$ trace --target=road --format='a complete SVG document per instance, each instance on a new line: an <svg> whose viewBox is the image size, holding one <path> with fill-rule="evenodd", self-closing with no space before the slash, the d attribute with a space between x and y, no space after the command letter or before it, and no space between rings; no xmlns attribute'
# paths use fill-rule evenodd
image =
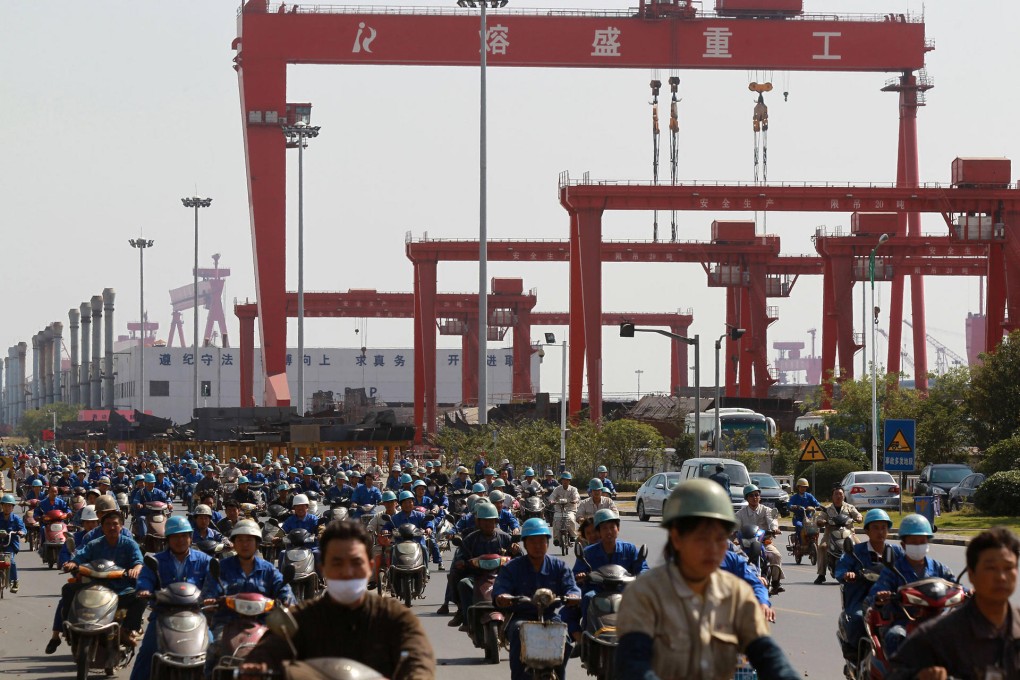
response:
<svg viewBox="0 0 1020 680"><path fill-rule="evenodd" d="M18 557L21 591L17 595L6 594L0 605L0 678L16 677L34 680L63 680L75 677L68 646L62 644L54 656L46 656L44 652L60 587L66 576L46 569L34 553L23 553ZM791 561L784 565L787 576L786 591L775 598L777 621L773 628L773 636L788 655L795 668L806 677L828 679L841 677L842 663L835 634L840 590L831 580L826 585L814 586L815 571L810 565L796 566ZM428 587L425 599L415 602L414 608L434 645L439 666L438 678L454 680L474 680L481 671L492 678L509 678L509 667L504 651L499 666L483 666L481 650L474 649L466 635L446 625L450 618L435 616L445 585L445 574L435 573ZM653 522L641 523L635 518L625 517L622 522L621 539L648 546L651 565L660 564L666 533ZM946 563L959 573L964 567L964 548L950 546L932 546L932 556ZM569 663L567 677L571 680L581 680L587 677L583 668L574 660ZM117 677L128 678L127 668Z"/></svg>

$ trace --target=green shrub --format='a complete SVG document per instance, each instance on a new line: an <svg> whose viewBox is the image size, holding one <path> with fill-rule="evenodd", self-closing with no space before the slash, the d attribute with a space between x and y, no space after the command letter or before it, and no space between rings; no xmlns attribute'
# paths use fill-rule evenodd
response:
<svg viewBox="0 0 1020 680"><path fill-rule="evenodd" d="M836 439L820 442L820 447L829 460L840 459L852 461L857 467L854 469L861 470L870 469L871 463L869 456L851 443L847 441Z"/></svg>
<svg viewBox="0 0 1020 680"><path fill-rule="evenodd" d="M860 469L855 463L839 458L835 458L830 460L815 464L815 483L810 491L821 501L826 502L830 500L832 487L839 483L850 472ZM798 468L795 477L804 477L811 481L810 464L801 464Z"/></svg>
<svg viewBox="0 0 1020 680"><path fill-rule="evenodd" d="M987 475L991 475L1000 472L1020 469L1020 435L1014 434L1011 438L996 442L986 450L984 458L980 466L980 471Z"/></svg>
<svg viewBox="0 0 1020 680"><path fill-rule="evenodd" d="M643 484L643 481L622 481L620 482L613 482L617 492L636 492L639 487Z"/></svg>
<svg viewBox="0 0 1020 680"><path fill-rule="evenodd" d="M1011 470L996 473L987 478L978 488L974 496L974 502L977 509L983 514L995 516L1020 516L1020 471Z"/></svg>

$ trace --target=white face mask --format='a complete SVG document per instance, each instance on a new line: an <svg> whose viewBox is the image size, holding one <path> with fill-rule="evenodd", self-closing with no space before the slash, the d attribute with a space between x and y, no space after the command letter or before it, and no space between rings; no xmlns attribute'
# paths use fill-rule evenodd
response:
<svg viewBox="0 0 1020 680"><path fill-rule="evenodd" d="M368 577L351 579L326 580L326 587L329 594L334 600L343 605L348 605L356 603L366 594L368 586Z"/></svg>
<svg viewBox="0 0 1020 680"><path fill-rule="evenodd" d="M927 543L918 545L914 544L905 545L904 548L905 553L908 558L915 561L920 561L928 552L929 547Z"/></svg>

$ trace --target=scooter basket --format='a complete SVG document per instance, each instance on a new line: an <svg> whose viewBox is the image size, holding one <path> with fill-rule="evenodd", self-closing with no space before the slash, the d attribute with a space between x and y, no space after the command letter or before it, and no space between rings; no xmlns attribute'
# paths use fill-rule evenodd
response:
<svg viewBox="0 0 1020 680"><path fill-rule="evenodd" d="M567 633L567 627L566 623L550 622L543 623L537 622L523 622L520 627L521 656L527 666L537 668L556 668L562 664Z"/></svg>
<svg viewBox="0 0 1020 680"><path fill-rule="evenodd" d="M734 680L757 680L758 676L757 672L744 655L738 655L738 662L734 678Z"/></svg>

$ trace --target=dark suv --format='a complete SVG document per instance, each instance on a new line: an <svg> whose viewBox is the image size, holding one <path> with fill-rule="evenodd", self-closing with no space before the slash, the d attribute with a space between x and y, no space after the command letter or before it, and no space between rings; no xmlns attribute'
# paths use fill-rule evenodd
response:
<svg viewBox="0 0 1020 680"><path fill-rule="evenodd" d="M914 490L914 496L948 495L950 490L959 484L962 480L973 472L969 466L962 464L929 464L921 471L918 482Z"/></svg>

